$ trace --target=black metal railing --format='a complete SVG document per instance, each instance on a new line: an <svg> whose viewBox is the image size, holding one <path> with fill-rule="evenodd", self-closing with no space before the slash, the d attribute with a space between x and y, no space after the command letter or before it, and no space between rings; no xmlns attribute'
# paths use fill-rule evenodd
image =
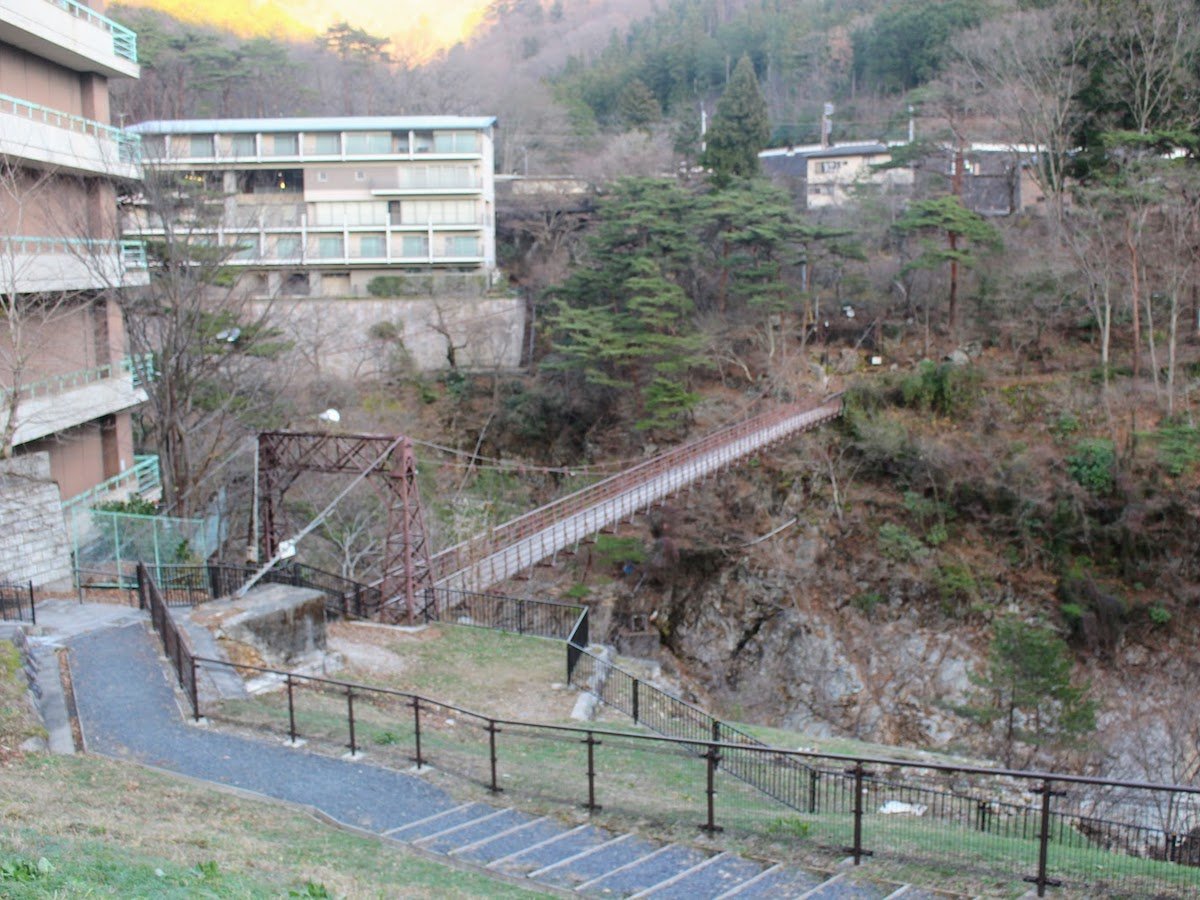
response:
<svg viewBox="0 0 1200 900"><path fill-rule="evenodd" d="M320 744L340 744L356 754L367 748L385 764L433 764L443 771L468 778L492 791L528 791L531 800L578 803L591 811L605 809L669 829L690 823L712 833L727 828L777 845L781 833L794 845L862 858L871 856L905 866L955 867L966 878L1025 880L1035 884L1039 896L1058 884L1092 895L1188 897L1200 890L1200 788L783 749L707 738L683 738L582 726L549 725L492 717L418 694L204 658L194 658L193 665L275 678L282 689L270 697L203 710L210 719L224 719ZM1086 812L1107 792L1121 793L1125 810L1148 809L1165 796L1179 812L1175 830ZM803 811L762 791L745 791L743 778L728 769L727 761L740 755L759 772L774 772L779 794L806 796ZM1005 792L1038 797L1034 806L1004 801Z"/></svg>
<svg viewBox="0 0 1200 900"><path fill-rule="evenodd" d="M196 658L183 634L182 629L174 622L165 597L146 565L139 563L137 567L137 596L140 609L148 610L154 630L160 637L164 650L176 675L176 679L190 701L194 718L200 720L198 693Z"/></svg>
<svg viewBox="0 0 1200 900"><path fill-rule="evenodd" d="M372 618L382 606L382 593L377 589L304 564L294 562L272 568L260 579L260 583L284 584L318 590L325 594L326 615L337 618ZM167 606L186 607L234 594L257 570L253 567L223 563L211 563L204 565L169 565L153 567L153 574Z"/></svg>
<svg viewBox="0 0 1200 900"><path fill-rule="evenodd" d="M283 689L277 716L250 724L281 730L285 715L289 739L340 740L342 720L352 755L368 744L383 758L411 745L420 766L436 755L438 767L476 779L495 792L516 787L563 802L586 788L586 809L598 811L597 797L612 792L612 806L669 826L678 815L704 816L700 827L713 833L728 825L769 841L785 833L792 840L851 855L856 863L866 856L954 868L975 878L1021 877L1035 885L1039 896L1059 884L1096 895L1195 896L1200 887L1200 788L784 749L771 747L620 670L614 681L609 702L636 712L635 719L696 736L657 735L499 719L415 694L195 656L171 618L165 598L146 566L138 566L138 598L150 614L195 719L202 717L196 681L199 668L223 668L275 677ZM212 717L254 717L270 698L204 710ZM576 645L585 667L606 664ZM584 746L587 764L574 757L566 748ZM1037 797L1036 804L1015 802L1011 795ZM1172 810L1169 820L1153 821L1161 809Z"/></svg>
<svg viewBox="0 0 1200 900"><path fill-rule="evenodd" d="M21 621L36 624L36 610L34 600L34 589L31 581L25 584L20 584L5 582L0 582L0 621Z"/></svg>

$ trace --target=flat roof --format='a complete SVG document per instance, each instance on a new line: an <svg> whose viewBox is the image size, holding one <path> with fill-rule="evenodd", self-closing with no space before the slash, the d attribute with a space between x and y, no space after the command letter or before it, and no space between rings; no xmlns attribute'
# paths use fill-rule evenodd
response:
<svg viewBox="0 0 1200 900"><path fill-rule="evenodd" d="M127 130L141 134L244 133L273 132L329 132L382 130L393 131L422 130L480 130L493 127L498 119L494 116L370 116L366 117L299 117L222 119L153 120L127 126Z"/></svg>
<svg viewBox="0 0 1200 900"><path fill-rule="evenodd" d="M818 145L803 145L781 148L773 148L762 151L758 154L760 158L787 157L794 157L813 158L858 155L871 155L881 153L890 152L890 148L885 144L878 142L851 142L827 146Z"/></svg>

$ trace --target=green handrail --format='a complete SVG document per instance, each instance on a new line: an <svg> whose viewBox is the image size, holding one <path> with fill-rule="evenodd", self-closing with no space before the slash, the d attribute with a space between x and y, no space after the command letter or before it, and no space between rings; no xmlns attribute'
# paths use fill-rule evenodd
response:
<svg viewBox="0 0 1200 900"><path fill-rule="evenodd" d="M138 63L137 44L137 36L135 32L75 0L47 0L52 4L78 18L109 32L112 36L114 54L135 63Z"/></svg>

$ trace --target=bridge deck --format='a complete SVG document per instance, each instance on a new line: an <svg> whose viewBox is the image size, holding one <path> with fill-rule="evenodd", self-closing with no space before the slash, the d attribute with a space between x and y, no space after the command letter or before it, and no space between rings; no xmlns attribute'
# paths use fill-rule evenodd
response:
<svg viewBox="0 0 1200 900"><path fill-rule="evenodd" d="M496 527L487 534L445 550L432 559L436 587L465 590L482 590L501 582L670 495L770 445L816 427L841 415L840 399L814 408L784 407L741 422L699 440L667 452L612 477Z"/></svg>

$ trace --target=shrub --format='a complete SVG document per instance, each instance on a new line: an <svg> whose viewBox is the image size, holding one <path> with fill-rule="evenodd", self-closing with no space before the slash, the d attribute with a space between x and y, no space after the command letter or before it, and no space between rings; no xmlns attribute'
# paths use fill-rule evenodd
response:
<svg viewBox="0 0 1200 900"><path fill-rule="evenodd" d="M886 523L879 528L878 537L880 552L889 559L900 562L910 562L926 557L929 553L929 549L914 535L905 527L891 523Z"/></svg>
<svg viewBox="0 0 1200 900"><path fill-rule="evenodd" d="M1158 626L1164 626L1170 623L1171 617L1171 613L1161 605L1155 604L1148 608L1148 615L1152 624Z"/></svg>
<svg viewBox="0 0 1200 900"><path fill-rule="evenodd" d="M384 298L399 297L405 294L405 280L399 276L376 276L369 281L367 287L368 292L371 296Z"/></svg>
<svg viewBox="0 0 1200 900"><path fill-rule="evenodd" d="M949 363L937 364L925 359L919 364L916 371L906 376L900 383L901 400L905 406L946 416L961 415L971 410L980 398L982 377L974 367L959 366Z"/></svg>
<svg viewBox="0 0 1200 900"><path fill-rule="evenodd" d="M1158 445L1158 460L1170 475L1177 477L1186 473L1200 460L1200 429L1181 423L1167 423L1162 426L1151 436Z"/></svg>
<svg viewBox="0 0 1200 900"><path fill-rule="evenodd" d="M1074 480L1093 494L1105 494L1112 491L1115 481L1116 452L1113 442L1105 439L1089 438L1076 443L1073 451L1066 459L1068 470Z"/></svg>
<svg viewBox="0 0 1200 900"><path fill-rule="evenodd" d="M970 601L978 595L978 585L969 568L961 563L951 562L939 566L934 573L933 582L936 588L944 610L949 613L958 610L963 603Z"/></svg>
<svg viewBox="0 0 1200 900"><path fill-rule="evenodd" d="M864 592L854 596L851 600L851 604L869 618L877 607L884 603L884 597L878 592Z"/></svg>

